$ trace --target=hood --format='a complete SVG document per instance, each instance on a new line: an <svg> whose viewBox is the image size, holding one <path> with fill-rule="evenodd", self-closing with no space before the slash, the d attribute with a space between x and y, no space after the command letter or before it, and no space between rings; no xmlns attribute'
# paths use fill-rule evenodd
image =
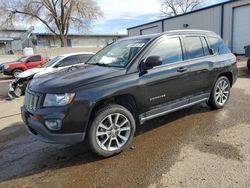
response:
<svg viewBox="0 0 250 188"><path fill-rule="evenodd" d="M106 67L90 65L83 65L85 66L80 66L72 67L65 69L59 70L55 72L47 74L42 75L32 80L30 84L29 85L29 89L36 92L47 93L62 93L69 92L78 87L86 85L92 83L100 81L125 74L125 69L116 68L110 67Z"/></svg>
<svg viewBox="0 0 250 188"><path fill-rule="evenodd" d="M23 72L18 75L18 78L25 78L36 74L37 73L38 73L44 69L45 68L32 68L34 69L30 69Z"/></svg>
<svg viewBox="0 0 250 188"><path fill-rule="evenodd" d="M12 62L8 62L0 63L0 65L9 65L18 63L22 63L18 61L10 61Z"/></svg>

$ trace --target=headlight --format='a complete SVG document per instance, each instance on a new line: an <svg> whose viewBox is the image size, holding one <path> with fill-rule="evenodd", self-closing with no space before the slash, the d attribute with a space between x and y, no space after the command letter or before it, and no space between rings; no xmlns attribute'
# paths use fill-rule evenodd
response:
<svg viewBox="0 0 250 188"><path fill-rule="evenodd" d="M75 94L76 93L66 93L64 94L46 94L46 95L43 106L45 107L49 107L64 106L71 103L73 101Z"/></svg>
<svg viewBox="0 0 250 188"><path fill-rule="evenodd" d="M8 69L9 67L9 65L4 65L4 69Z"/></svg>

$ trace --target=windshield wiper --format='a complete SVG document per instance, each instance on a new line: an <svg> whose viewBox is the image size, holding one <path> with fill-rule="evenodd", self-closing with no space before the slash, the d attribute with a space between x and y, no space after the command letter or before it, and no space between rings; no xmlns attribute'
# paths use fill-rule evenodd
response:
<svg viewBox="0 0 250 188"><path fill-rule="evenodd" d="M109 67L109 65L108 64L100 63L95 63L93 64L89 64L92 65L96 65L100 66Z"/></svg>

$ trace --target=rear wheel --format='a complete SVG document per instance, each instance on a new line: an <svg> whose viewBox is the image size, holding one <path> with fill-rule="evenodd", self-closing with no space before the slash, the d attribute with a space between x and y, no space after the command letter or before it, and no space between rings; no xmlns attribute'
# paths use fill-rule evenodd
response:
<svg viewBox="0 0 250 188"><path fill-rule="evenodd" d="M127 109L122 106L118 105L110 105L103 108L97 112L90 126L88 133L89 144L90 144L92 151L102 156L107 157L111 156L120 152L128 147L132 140L134 135L135 129L135 121L131 113Z"/></svg>
<svg viewBox="0 0 250 188"><path fill-rule="evenodd" d="M230 96L230 83L227 77L223 76L221 77L219 77L215 84L210 96L210 98L208 102L208 105L215 109L219 109L224 107L228 101Z"/></svg>
<svg viewBox="0 0 250 188"><path fill-rule="evenodd" d="M16 69L12 72L12 75L15 79L21 72L22 74L22 70L18 69Z"/></svg>
<svg viewBox="0 0 250 188"><path fill-rule="evenodd" d="M250 70L250 58L248 58L247 65L248 70Z"/></svg>

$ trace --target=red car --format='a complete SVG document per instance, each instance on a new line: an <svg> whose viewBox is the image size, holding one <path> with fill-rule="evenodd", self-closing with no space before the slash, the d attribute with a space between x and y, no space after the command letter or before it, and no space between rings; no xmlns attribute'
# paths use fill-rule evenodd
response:
<svg viewBox="0 0 250 188"><path fill-rule="evenodd" d="M4 65L3 71L4 75L11 75L15 78L16 77L22 72L27 70L30 69L38 67L42 67L48 61L41 55L33 55L31 56L25 56L18 59L18 60Z"/></svg>

